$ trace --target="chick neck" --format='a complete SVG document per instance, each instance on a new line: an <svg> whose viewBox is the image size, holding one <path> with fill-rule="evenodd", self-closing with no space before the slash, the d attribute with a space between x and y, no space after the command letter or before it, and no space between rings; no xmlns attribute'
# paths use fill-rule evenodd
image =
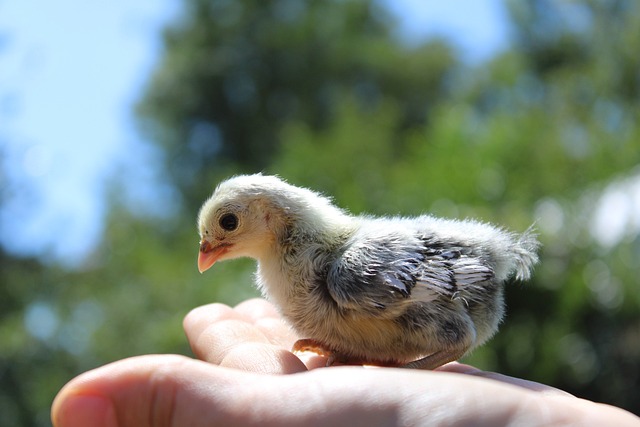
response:
<svg viewBox="0 0 640 427"><path fill-rule="evenodd" d="M303 191L301 195L289 199L287 205L282 207L284 213L286 232L280 236L279 243L285 248L293 245L294 249L311 244L318 244L330 247L335 247L344 243L353 233L357 228L357 223L354 217L333 205L329 200L314 193L308 194Z"/></svg>
<svg viewBox="0 0 640 427"><path fill-rule="evenodd" d="M291 298L298 298L304 295L309 295L308 289L314 286L314 278L319 270L334 258L358 228L358 221L352 216L332 205L329 200L312 193L313 197L308 194L301 194L305 197L290 197L279 201L279 205L274 212L282 221L282 226L278 231L272 244L271 250L263 251L258 260L258 284L264 296L271 300L283 310L287 312Z"/></svg>

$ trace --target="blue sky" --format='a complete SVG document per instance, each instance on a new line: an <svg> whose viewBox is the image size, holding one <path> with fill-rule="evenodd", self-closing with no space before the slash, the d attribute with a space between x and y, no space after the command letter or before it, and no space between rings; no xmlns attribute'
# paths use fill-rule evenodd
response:
<svg viewBox="0 0 640 427"><path fill-rule="evenodd" d="M73 265L82 260L99 241L105 214L104 189L105 180L117 170L131 175L132 191L138 194L154 193L154 172L149 166L151 153L140 140L135 130L132 109L160 54L160 28L179 12L180 0L61 0L54 2L31 0L0 0L0 154L0 158L9 178L0 183L4 204L0 221L0 240L9 251L23 255L37 255L52 261ZM470 62L481 61L507 46L509 40L502 0L462 0L451 2L432 0L386 0L389 7L399 18L401 36L410 43L435 34L449 38Z"/></svg>

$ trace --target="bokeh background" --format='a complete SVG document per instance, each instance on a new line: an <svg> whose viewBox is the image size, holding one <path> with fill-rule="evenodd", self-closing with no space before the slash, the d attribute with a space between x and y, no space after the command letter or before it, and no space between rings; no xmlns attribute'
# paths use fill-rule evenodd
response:
<svg viewBox="0 0 640 427"><path fill-rule="evenodd" d="M215 301L233 304L258 294L252 285L252 260L222 263L205 275L198 275L195 218L199 207L218 181L232 174L263 171L321 191L352 212L411 215L426 212L454 218L478 218L522 231L536 220L544 248L533 282L507 286L508 315L498 336L464 360L479 367L550 384L585 398L616 405L640 413L640 3L633 0L461 0L457 2L357 0L181 0L21 2L0 2L0 426L47 426L51 401L59 388L76 374L120 358L147 353L190 353L180 323L192 307Z"/></svg>

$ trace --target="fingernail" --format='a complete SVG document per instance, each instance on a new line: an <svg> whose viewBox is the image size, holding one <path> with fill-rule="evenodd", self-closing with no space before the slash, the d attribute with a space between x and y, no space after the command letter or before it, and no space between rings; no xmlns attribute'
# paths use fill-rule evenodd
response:
<svg viewBox="0 0 640 427"><path fill-rule="evenodd" d="M55 427L85 427L89 426L102 427L117 427L118 425L114 408L110 400L100 396L92 395L73 395L66 398L60 405L54 415L54 423Z"/></svg>

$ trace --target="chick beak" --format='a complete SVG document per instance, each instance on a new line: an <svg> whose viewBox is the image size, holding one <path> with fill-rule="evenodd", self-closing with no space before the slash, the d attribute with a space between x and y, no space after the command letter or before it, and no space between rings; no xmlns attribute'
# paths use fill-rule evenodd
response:
<svg viewBox="0 0 640 427"><path fill-rule="evenodd" d="M217 246L214 246L209 242L203 239L200 243L200 246L198 258L198 269L200 273L202 273L209 269L222 255L228 251L229 245L227 244L221 244Z"/></svg>

